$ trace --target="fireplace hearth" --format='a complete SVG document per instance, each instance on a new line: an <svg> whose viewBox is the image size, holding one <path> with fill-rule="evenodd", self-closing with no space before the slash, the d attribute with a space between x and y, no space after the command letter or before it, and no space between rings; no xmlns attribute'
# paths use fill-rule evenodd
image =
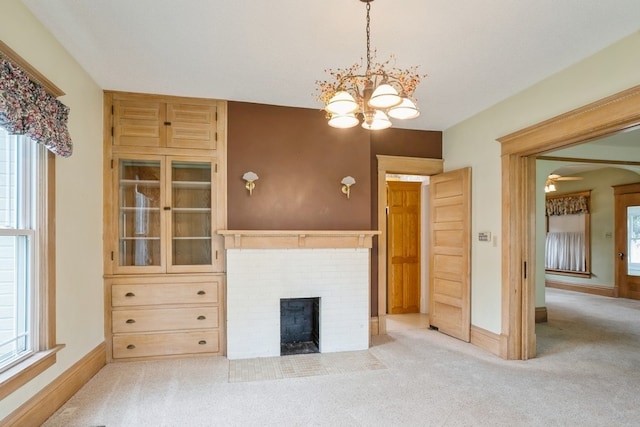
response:
<svg viewBox="0 0 640 427"><path fill-rule="evenodd" d="M320 298L289 298L280 300L281 355L306 354L319 352L319 324Z"/></svg>

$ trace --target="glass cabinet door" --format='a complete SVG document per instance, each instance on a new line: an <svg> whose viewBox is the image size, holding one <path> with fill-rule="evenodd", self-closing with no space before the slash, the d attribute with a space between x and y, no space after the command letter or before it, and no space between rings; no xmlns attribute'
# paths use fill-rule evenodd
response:
<svg viewBox="0 0 640 427"><path fill-rule="evenodd" d="M171 267L180 266L207 266L213 266L212 225L212 181L212 161L188 161L181 159L170 159L170 180L171 216L170 223L171 245L169 257L169 268L173 271L179 271L184 269Z"/></svg>
<svg viewBox="0 0 640 427"><path fill-rule="evenodd" d="M123 267L146 267L162 265L161 240L161 160L138 160L120 159L118 169L118 184L119 188L118 201L118 266Z"/></svg>

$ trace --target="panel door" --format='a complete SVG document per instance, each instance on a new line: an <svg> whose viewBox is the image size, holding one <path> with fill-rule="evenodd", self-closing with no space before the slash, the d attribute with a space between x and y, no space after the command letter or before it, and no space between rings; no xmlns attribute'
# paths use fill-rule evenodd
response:
<svg viewBox="0 0 640 427"><path fill-rule="evenodd" d="M616 252L616 284L619 288L620 297L635 299L640 299L640 193L623 194L615 195L615 226L616 234L615 238Z"/></svg>
<svg viewBox="0 0 640 427"><path fill-rule="evenodd" d="M403 182L391 181L387 183L388 219L387 253L388 257L388 314L418 313L420 309L420 222L421 182Z"/></svg>
<svg viewBox="0 0 640 427"><path fill-rule="evenodd" d="M470 340L470 272L471 210L471 168L465 168L436 175L430 178L430 256L429 317L430 325L442 332L467 342Z"/></svg>

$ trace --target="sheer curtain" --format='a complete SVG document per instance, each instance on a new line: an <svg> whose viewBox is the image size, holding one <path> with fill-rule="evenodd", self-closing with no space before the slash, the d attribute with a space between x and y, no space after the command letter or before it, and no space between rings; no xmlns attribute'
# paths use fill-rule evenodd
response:
<svg viewBox="0 0 640 427"><path fill-rule="evenodd" d="M549 232L546 237L545 266L546 269L575 271L586 272L585 236L584 232Z"/></svg>

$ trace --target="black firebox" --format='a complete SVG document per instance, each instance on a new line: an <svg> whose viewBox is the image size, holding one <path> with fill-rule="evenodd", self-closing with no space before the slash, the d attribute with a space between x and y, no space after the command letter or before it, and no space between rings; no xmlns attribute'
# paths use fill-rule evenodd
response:
<svg viewBox="0 0 640 427"><path fill-rule="evenodd" d="M319 318L320 298L293 298L289 299L280 299L280 306L281 344L281 355L285 355L315 353L319 353Z"/></svg>

